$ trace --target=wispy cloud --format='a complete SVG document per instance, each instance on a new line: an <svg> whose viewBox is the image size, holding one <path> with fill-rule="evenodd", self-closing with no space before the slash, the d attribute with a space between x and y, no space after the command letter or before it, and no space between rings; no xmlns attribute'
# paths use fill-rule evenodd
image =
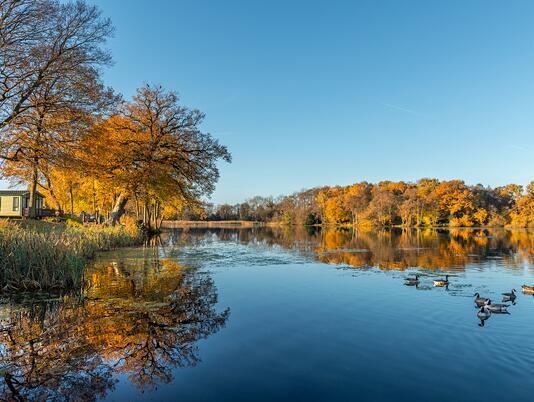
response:
<svg viewBox="0 0 534 402"><path fill-rule="evenodd" d="M389 108L404 112L415 116L419 116L423 117L424 115L416 111L400 106L394 104L381 102L381 106L382 105Z"/></svg>
<svg viewBox="0 0 534 402"><path fill-rule="evenodd" d="M511 144L506 146L508 147L508 148L521 151L527 152L531 152L530 149L529 149L525 147Z"/></svg>

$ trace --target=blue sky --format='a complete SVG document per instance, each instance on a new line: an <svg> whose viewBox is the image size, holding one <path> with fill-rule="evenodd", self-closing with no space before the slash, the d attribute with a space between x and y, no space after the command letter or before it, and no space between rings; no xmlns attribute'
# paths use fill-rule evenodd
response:
<svg viewBox="0 0 534 402"><path fill-rule="evenodd" d="M422 177L461 178L471 184L500 185L511 182L525 184L534 179L534 7L533 1L334 1L217 1L119 1L99 0L94 2L113 20L117 32L109 44L116 64L105 72L105 82L129 98L142 83L159 83L180 93L183 103L208 114L203 127L228 146L234 158L232 165L221 164L221 178L212 199L216 202L238 202L254 195L280 195L319 185L348 184L359 180L377 181L385 179L412 181Z"/></svg>

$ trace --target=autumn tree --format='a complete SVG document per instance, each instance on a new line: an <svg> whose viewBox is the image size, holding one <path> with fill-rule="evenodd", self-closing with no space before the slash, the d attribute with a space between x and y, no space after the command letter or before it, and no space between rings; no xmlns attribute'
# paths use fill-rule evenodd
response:
<svg viewBox="0 0 534 402"><path fill-rule="evenodd" d="M70 81L58 80L51 86L43 87L43 92L39 91L30 97L39 105L34 109L22 115L12 127L11 131L12 145L6 148L4 171L4 176L21 178L30 185L30 216L34 216L34 196L38 185L48 190L51 174L50 169L60 166L67 166L70 162L72 146L78 142L83 132L90 126L94 114L103 112L113 103L114 97L111 91L105 91L93 72L80 70L76 78ZM54 99L64 99L56 103Z"/></svg>
<svg viewBox="0 0 534 402"><path fill-rule="evenodd" d="M534 227L534 181L529 183L526 189L526 193L520 196L517 202L517 207L511 214L511 225L518 227Z"/></svg>
<svg viewBox="0 0 534 402"><path fill-rule="evenodd" d="M403 196L403 200L399 207L399 213L401 217L403 226L408 226L408 227L421 225L421 218L423 206L423 201L417 190L417 187L410 187L404 192Z"/></svg>
<svg viewBox="0 0 534 402"><path fill-rule="evenodd" d="M82 65L94 68L110 62L111 58L108 52L102 49L101 45L112 33L111 21L102 17L97 7L87 5L84 1L62 3L51 0L0 0L0 83L0 128L5 141L9 134L4 128L22 114L36 107L31 101L32 95L41 88L62 77L68 77L72 71Z"/></svg>
<svg viewBox="0 0 534 402"><path fill-rule="evenodd" d="M353 225L358 225L360 222L360 217L365 210L367 209L372 197L371 193L372 191L372 187L369 183L365 182L357 183L348 187L347 191L345 195L345 203L347 207L351 211L352 221Z"/></svg>
<svg viewBox="0 0 534 402"><path fill-rule="evenodd" d="M110 63L110 55L100 46L113 31L109 20L102 18L98 9L81 1L63 4L49 1L37 1L32 5L24 1L2 1L0 6L6 13L4 17L12 27L9 43L0 43L5 48L19 49L28 59L19 61L20 54L12 54L12 49L3 54L5 67L0 73L10 77L4 81L4 102L0 104L2 111L0 125L0 156L4 162L4 175L18 178L30 184L30 217L35 215L34 200L39 180L46 171L68 152L67 147L78 139L80 130L90 124L92 114L106 109L114 100L111 90L105 88L99 81L99 67ZM24 26L32 20L43 32L35 33L33 27ZM14 79L10 68L15 68L17 74L25 74L24 78Z"/></svg>
<svg viewBox="0 0 534 402"><path fill-rule="evenodd" d="M266 197L256 196L246 200L250 207L252 219L257 221L264 222L271 220L275 215L279 207L272 197Z"/></svg>
<svg viewBox="0 0 534 402"><path fill-rule="evenodd" d="M400 196L405 185L396 184L388 181L383 181L374 186L372 194L372 199L369 205L369 209L368 213L371 218L381 226L391 225L396 223L396 217L398 216L398 212Z"/></svg>
<svg viewBox="0 0 534 402"><path fill-rule="evenodd" d="M417 221L421 223L421 225L434 226L438 224L439 215L437 207L437 200L433 196L436 187L439 183L438 179L422 178L417 183L417 197L421 203L421 207Z"/></svg>
<svg viewBox="0 0 534 402"><path fill-rule="evenodd" d="M111 213L110 224L116 224L124 213L128 201L134 197L144 201L145 207L153 212L154 216L160 216L162 205L172 199L178 199L186 203L195 204L204 196L212 193L219 176L217 161L221 159L230 163L231 158L228 150L209 134L201 131L199 127L204 118L204 114L197 110L192 110L180 105L178 95L159 86L154 87L147 85L138 90L131 103L126 103L120 113L96 125L85 139L81 147L85 166L96 176L106 179L118 193Z"/></svg>
<svg viewBox="0 0 534 402"><path fill-rule="evenodd" d="M276 202L274 220L282 223L299 224L315 224L319 223L338 224L346 224L350 222L355 226L390 226L401 225L406 227L437 226L504 226L510 224L517 226L532 225L530 215L530 195L534 189L534 185L530 184L525 195L520 185L512 184L496 188L486 187L480 184L469 186L460 180L440 181L436 179L424 178L414 183L383 181L373 185L363 181L347 186L325 187L307 190L279 198Z"/></svg>
<svg viewBox="0 0 534 402"><path fill-rule="evenodd" d="M345 190L341 187L335 187L327 189L322 189L317 196L319 202L323 203L323 222L326 222L330 224L345 224L351 221L350 211L346 206L344 202L345 194Z"/></svg>
<svg viewBox="0 0 534 402"><path fill-rule="evenodd" d="M433 199L435 200L440 217L440 222L449 222L454 226L473 226L473 215L475 208L475 202L473 194L468 188L463 181L459 180L443 181L436 186L432 194Z"/></svg>
<svg viewBox="0 0 534 402"><path fill-rule="evenodd" d="M249 220L251 217L251 208L249 203L248 202L244 202L239 205L239 219L244 220Z"/></svg>

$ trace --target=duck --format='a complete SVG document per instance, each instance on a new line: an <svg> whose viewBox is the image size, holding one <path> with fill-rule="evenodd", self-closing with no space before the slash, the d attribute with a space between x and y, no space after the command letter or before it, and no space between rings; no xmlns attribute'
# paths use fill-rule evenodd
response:
<svg viewBox="0 0 534 402"><path fill-rule="evenodd" d="M479 293L478 292L473 296L475 297L474 301L477 307L483 307L489 299L487 298L481 297Z"/></svg>
<svg viewBox="0 0 534 402"><path fill-rule="evenodd" d="M492 304L491 300L489 298L485 305L491 312L500 313L508 313L507 309L509 306L510 305L502 304Z"/></svg>
<svg viewBox="0 0 534 402"><path fill-rule="evenodd" d="M516 292L515 288L510 291L512 292L502 293L503 297L503 302L512 301L510 302L515 303L516 296L515 292Z"/></svg>
<svg viewBox="0 0 534 402"><path fill-rule="evenodd" d="M534 293L534 286L522 285L522 292L525 293Z"/></svg>
<svg viewBox="0 0 534 402"><path fill-rule="evenodd" d="M449 282L448 277L449 279L449 275L447 275L446 274L445 279L440 279L434 280L434 286L437 287L448 286Z"/></svg>
<svg viewBox="0 0 534 402"><path fill-rule="evenodd" d="M485 320L487 320L491 315L491 310L485 305L483 305L479 310L477 313L477 317L478 317L480 321L479 326L483 327L485 324Z"/></svg>
<svg viewBox="0 0 534 402"><path fill-rule="evenodd" d="M477 313L477 316L481 321L484 320L488 319L491 315L491 311L488 307L487 305L483 305L479 310Z"/></svg>
<svg viewBox="0 0 534 402"><path fill-rule="evenodd" d="M405 278L405 285L411 286L419 284L419 274L417 274L416 273L415 278Z"/></svg>

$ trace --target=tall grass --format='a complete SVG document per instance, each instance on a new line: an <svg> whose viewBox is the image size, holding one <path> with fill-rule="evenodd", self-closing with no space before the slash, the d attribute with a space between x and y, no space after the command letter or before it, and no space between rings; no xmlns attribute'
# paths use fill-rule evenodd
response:
<svg viewBox="0 0 534 402"><path fill-rule="evenodd" d="M0 290L5 292L65 289L77 286L81 283L84 268L88 260L94 257L97 252L111 249L139 244L143 241L140 231L135 228L87 226L79 227L73 227L63 224L42 222L24 221L16 223L4 221L0 223Z"/></svg>

